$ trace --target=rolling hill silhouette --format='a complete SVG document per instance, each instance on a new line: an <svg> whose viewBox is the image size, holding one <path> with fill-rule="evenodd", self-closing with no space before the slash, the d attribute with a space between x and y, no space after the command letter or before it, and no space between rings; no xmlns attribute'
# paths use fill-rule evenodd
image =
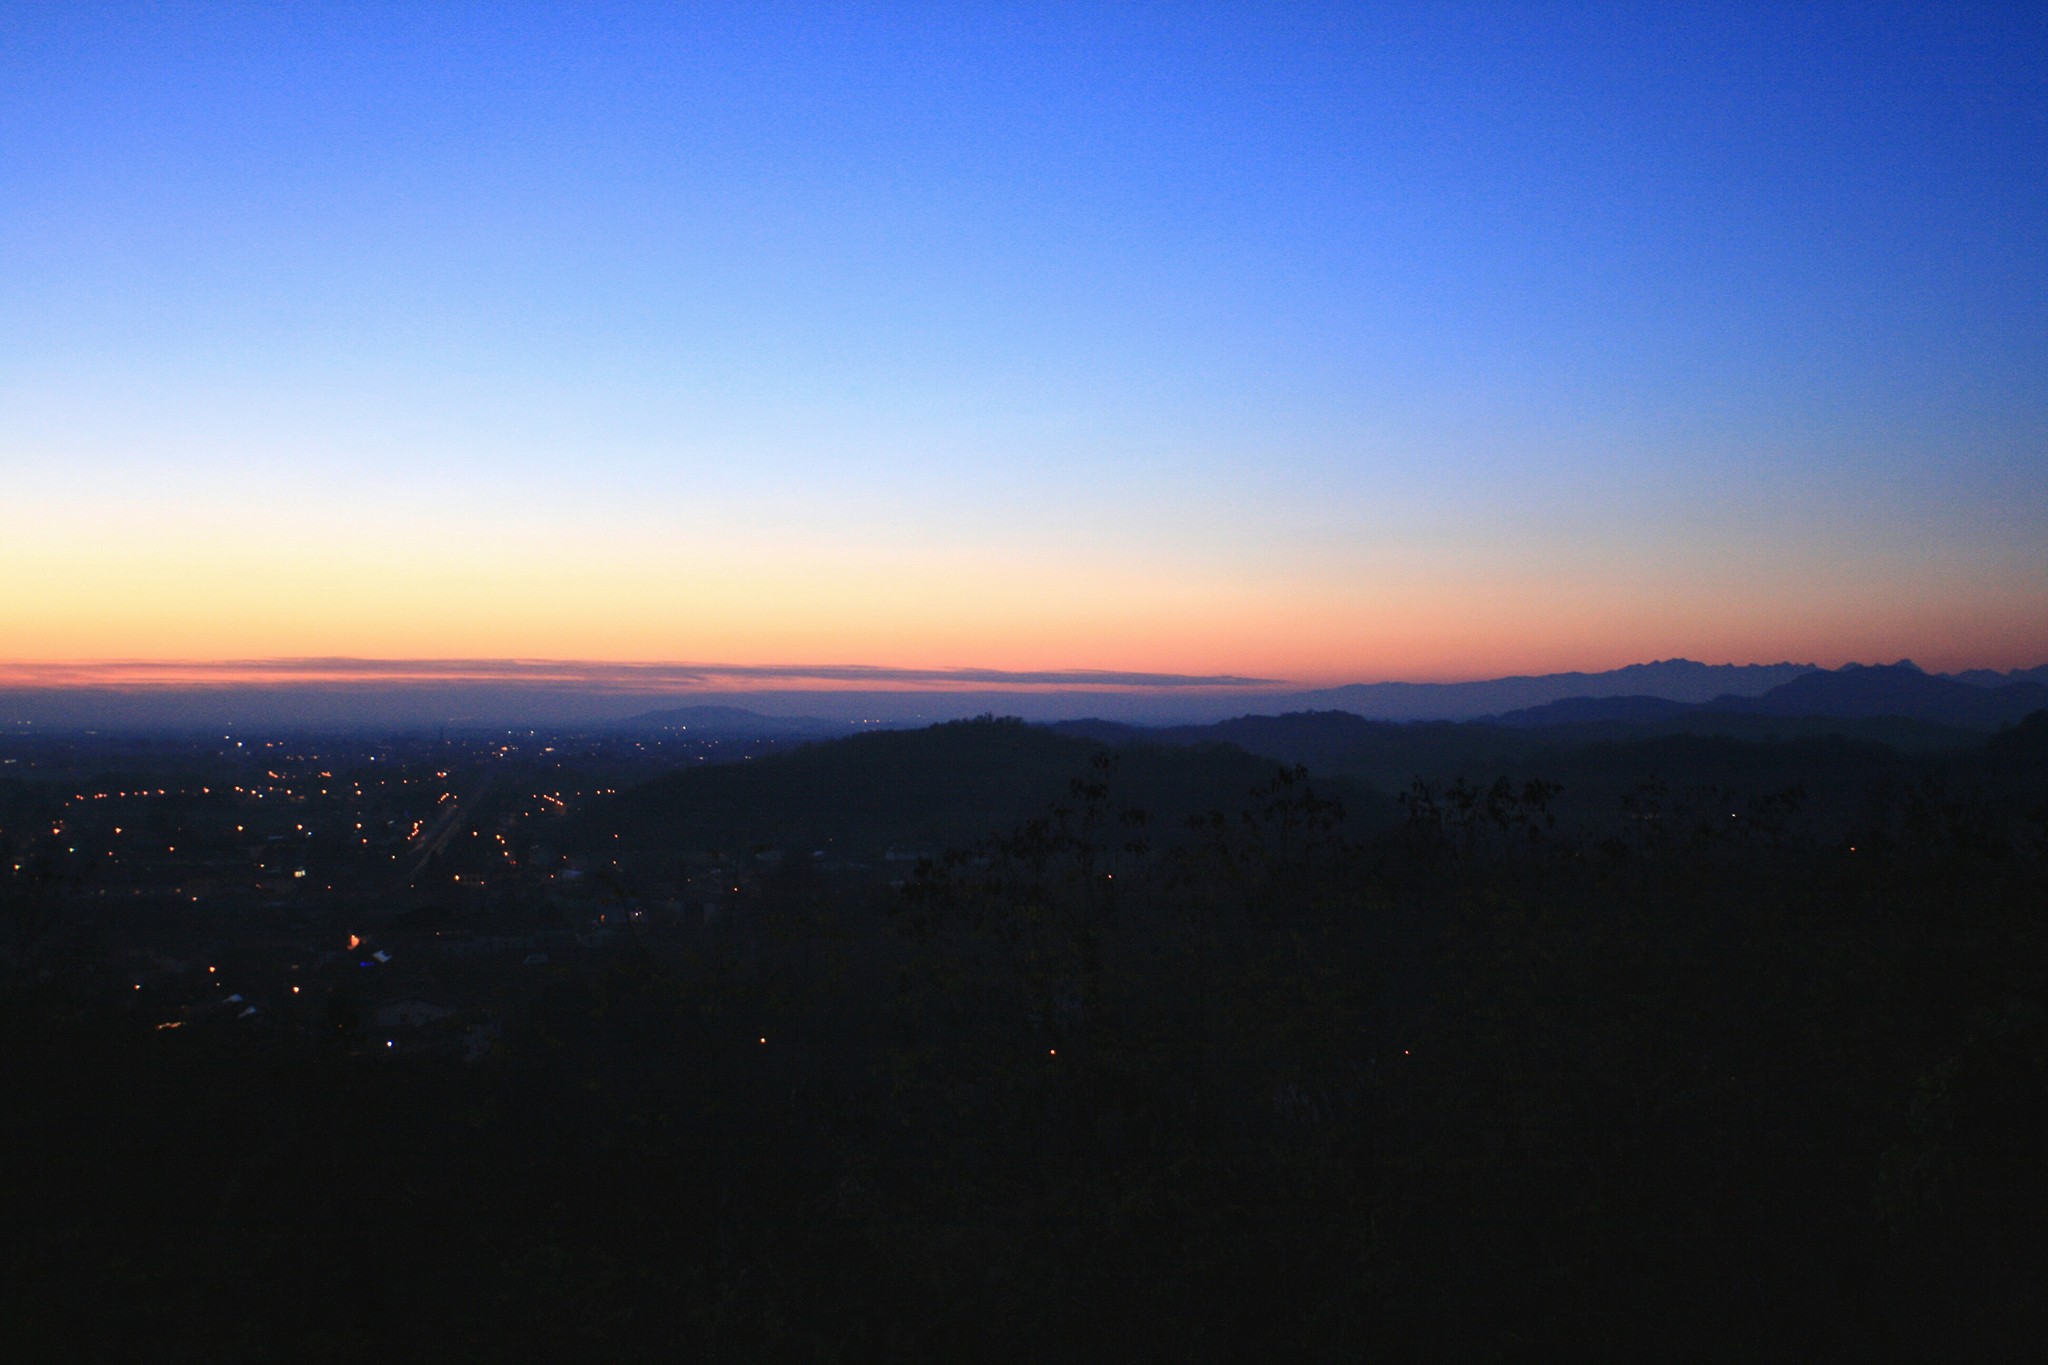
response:
<svg viewBox="0 0 2048 1365"><path fill-rule="evenodd" d="M983 718L914 730L871 732L736 764L684 770L651 781L591 809L589 819L641 845L728 849L766 843L872 853L889 844L937 848L1006 830L1057 802L1072 804L1071 780L1094 775L1091 760L1108 746L1089 736L1059 733L1020 721ZM1273 779L1275 761L1214 741L1187 746L1125 743L1114 746L1115 765L1107 775L1110 805L1142 809L1153 817L1151 838L1171 837L1188 816L1208 809L1240 810L1252 791ZM1330 790L1351 804L1372 805L1372 795L1340 780Z"/></svg>

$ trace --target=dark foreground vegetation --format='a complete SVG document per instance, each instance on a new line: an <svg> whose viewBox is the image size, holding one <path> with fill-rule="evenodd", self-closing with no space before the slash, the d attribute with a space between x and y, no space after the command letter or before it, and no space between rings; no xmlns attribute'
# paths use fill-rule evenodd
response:
<svg viewBox="0 0 2048 1365"><path fill-rule="evenodd" d="M1740 790L1667 766L1641 772L1599 809L1540 778L1416 784L1390 802L1267 765L1227 809L1163 812L1162 758L998 723L948 732L1001 753L1079 758L1055 803L999 834L865 877L828 871L825 850L755 851L742 899L626 919L596 947L505 971L482 1055L386 1047L346 989L309 986L302 1016L162 1018L132 1006L85 955L40 954L85 885L19 871L8 885L12 969L0 1030L10 1100L0 1110L0 1355L105 1357L1359 1358L1372 1357L1988 1358L2035 1355L2048 1321L2048 713L1939 760L1857 761L1857 790L1802 791L1798 747L1742 749ZM645 799L588 809L574 838L662 853L659 813L718 823L672 783ZM442 934L511 908L418 899L392 909ZM754 801L790 772L829 777L801 753L733 780ZM853 791L866 824L909 772ZM864 736L877 764L901 752Z"/></svg>

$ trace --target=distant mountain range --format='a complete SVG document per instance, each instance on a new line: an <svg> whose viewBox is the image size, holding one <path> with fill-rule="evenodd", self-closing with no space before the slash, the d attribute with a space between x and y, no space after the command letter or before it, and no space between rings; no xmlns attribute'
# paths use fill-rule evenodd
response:
<svg viewBox="0 0 2048 1365"><path fill-rule="evenodd" d="M1994 670L1982 669L1969 670L1944 676L1957 681L1979 686L1997 686L2019 682L2034 682L2048 685L2048 664L2028 669L2015 669L2002 673Z"/></svg>
<svg viewBox="0 0 2048 1365"><path fill-rule="evenodd" d="M1719 709L1771 715L1824 715L1840 717L1897 716L1946 724L1991 728L2014 722L2031 712L2048 706L2048 683L2029 679L1986 686L1923 673L1908 661L1889 666L1850 667L1832 672L1813 672L1754 698L1721 698L1711 704Z"/></svg>
<svg viewBox="0 0 2048 1365"><path fill-rule="evenodd" d="M1927 674L1908 661L1887 665L1850 665L1831 671L1800 663L1713 665L1675 658L1605 671L1518 676L1458 683L1368 683L1296 692L1157 697L1057 693L861 693L857 702L823 693L808 700L834 713L850 704L888 724L919 724L950 715L990 712L1051 721L1081 712L1130 724L1211 723L1238 716L1340 711L1371 720L1403 722L1489 720L1519 728L1586 722L1667 720L1698 709L1763 716L1904 717L1974 729L1994 728L2042 706L2048 694L2048 666L2003 673L1983 669L1952 676ZM770 715L735 705L696 705L648 712L616 723L620 728L681 730L714 737L831 738L863 727L841 715Z"/></svg>
<svg viewBox="0 0 2048 1365"><path fill-rule="evenodd" d="M1958 754L1983 746L1988 732L2011 726L1994 739L2048 730L2048 687L2036 669L2010 674L1982 673L1986 684L1929 674L1904 660L1898 664L1808 670L1753 697L1725 694L1700 703L1644 694L1567 697L1496 715L1463 720L1388 721L1337 709L1247 715L1216 723L1146 727L1100 719L1059 723L1058 731L1103 743L1199 746L1221 743L1321 772L1348 774L1392 791L1416 775L1436 780L1501 772L1562 778L1591 790L1633 765L1649 764L1739 786L1780 760L1765 755L1797 749L1808 769L1836 771L1846 791L1903 755ZM1500 680L1549 684L1552 679Z"/></svg>
<svg viewBox="0 0 2048 1365"><path fill-rule="evenodd" d="M1453 683L1381 682L1288 692L1113 693L1096 691L763 693L759 703L770 710L809 708L809 715L769 715L738 705L701 705L651 712L616 723L625 728L687 728L695 734L828 738L855 729L854 715L885 725L917 725L986 712L1051 722L1081 715L1138 725L1209 724L1239 716L1338 710L1379 722L1494 720L1513 726L1665 718L1702 705L1731 710L1806 678L1871 674L1839 695L1823 684L1811 684L1755 712L1770 715L1905 715L1981 729L2011 719L2018 693L1987 703L1974 694L2024 683L2048 686L2048 666L2005 673L1979 669L1949 678L1923 673L1909 662L1879 666L1850 665L1833 673L1809 663L1711 664L1673 658L1606 671L1527 675ZM1881 680L1899 669L1937 685L1908 709L1870 709L1850 696L1905 696Z"/></svg>
<svg viewBox="0 0 2048 1365"><path fill-rule="evenodd" d="M2048 688L2048 665L2005 672L1979 669L1946 676L1925 673L1908 663L1827 671L1808 664L1710 664L1675 658L1599 672L1574 672L1449 683L1380 682L1298 691L1243 687L1063 687L913 690L760 688L677 695L498 681L296 685L0 686L0 723L132 730L238 727L280 730L525 727L538 724L632 731L680 731L712 738L826 739L869 729L918 725L987 713L1044 721L1094 717L1144 725L1211 723L1248 714L1341 711L1379 721L1461 721L1491 718L1510 726L1672 719L1685 707L1711 707L1728 716L1748 708L1753 715L1911 716L1983 730L2032 709L2030 688Z"/></svg>
<svg viewBox="0 0 2048 1365"><path fill-rule="evenodd" d="M1700 704L1724 696L1755 696L1816 670L1817 665L1796 663L1711 665L1680 658L1626 666L1603 672L1572 672L1453 683L1388 682L1350 685L1304 692L1267 700L1286 703L1278 710L1340 710L1377 720L1468 720L1519 710L1573 698L1648 697Z"/></svg>
<svg viewBox="0 0 2048 1365"><path fill-rule="evenodd" d="M1836 671L1812 670L1757 695L1723 695L1702 703L1689 703L1655 695L1575 696L1494 716L1495 723L1518 728L1535 728L1603 721L1665 721L1696 714L1852 719L1899 718L1973 730L1993 729L2048 707L2048 669L2018 670L2005 675L1983 670L1955 677L1927 674L1907 660L1891 665L1850 665Z"/></svg>

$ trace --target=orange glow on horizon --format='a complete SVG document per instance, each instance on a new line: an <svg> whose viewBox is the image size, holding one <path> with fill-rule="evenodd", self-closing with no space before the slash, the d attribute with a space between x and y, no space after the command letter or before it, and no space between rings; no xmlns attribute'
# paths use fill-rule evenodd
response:
<svg viewBox="0 0 2048 1365"><path fill-rule="evenodd" d="M179 514L121 504L104 509L84 542L55 508L17 510L0 541L0 579L34 588L0 596L0 687L288 686L510 681L612 687L591 670L698 666L722 687L1010 687L997 679L891 681L889 670L1116 671L1266 679L1293 688L1371 681L1449 681L1618 666L1674 656L1715 663L1888 661L1908 656L1930 669L2031 666L2048 660L2048 586L2030 566L1958 564L1855 574L1795 556L1627 561L1510 540L1476 549L1404 542L1355 547L1334 558L1152 552L1114 545L853 543L844 537L754 536L708 528L685 536L508 522L441 527L372 521L346 533L331 517L299 528L283 508L247 508L226 526L222 510L188 506ZM790 662L880 665L870 679L822 677Z"/></svg>
<svg viewBox="0 0 2048 1365"><path fill-rule="evenodd" d="M1109 574L1069 565L1041 574L1023 565L796 565L738 567L602 565L535 576L449 561L416 578L383 564L265 567L249 563L66 572L0 550L0 574L15 568L14 581L64 585L0 602L0 687L329 686L502 682L663 692L706 687L919 688L1032 686L991 677L893 679L895 671L1013 673L1107 671L1261 679L1294 688L1378 681L1450 682L1527 673L1600 670L1672 656L1733 663L1886 661L1908 656L1930 669L2030 667L2048 659L2048 591L2017 585L1960 604L1948 584L1921 584L1917 592L1835 578L1788 589L1762 576L1713 595L1675 582L1414 572L1345 583L1231 579L1224 575ZM674 678L693 669L715 680L693 685Z"/></svg>

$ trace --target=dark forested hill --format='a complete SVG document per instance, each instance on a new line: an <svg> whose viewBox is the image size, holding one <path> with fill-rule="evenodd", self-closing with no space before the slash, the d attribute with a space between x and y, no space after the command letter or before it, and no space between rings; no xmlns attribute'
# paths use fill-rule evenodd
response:
<svg viewBox="0 0 2048 1365"><path fill-rule="evenodd" d="M1146 810L1159 829L1174 830L1191 814L1210 809L1239 810L1251 790L1271 780L1281 755L1258 756L1213 738L1198 744L1106 744L1093 736L1064 734L1011 719L951 722L920 730L869 733L738 764L677 772L626 792L589 813L593 824L615 829L628 841L727 849L761 843L799 843L847 850L895 845L929 847L970 841L1007 828L1070 796L1074 779L1103 776L1113 807ZM1357 784L1336 782L1330 790L1358 808L1372 800ZM1106 751L1114 757L1107 774L1097 774L1092 761Z"/></svg>
<svg viewBox="0 0 2048 1365"><path fill-rule="evenodd" d="M1492 723L1397 723L1372 721L1337 711L1243 718L1215 725L1143 729L1097 721L1070 722L1057 730L1106 742L1190 745L1225 743L1320 774L1349 776L1391 794L1418 780L1433 784L1540 779L1562 785L1561 813L1610 816L1622 796L1646 781L1674 791L1727 790L1757 795L1794 786L1803 790L1814 808L1842 813L1865 798L1875 783L1951 775L1975 777L1993 759L1983 732L1893 716L1842 718L1688 709L1681 713L1637 719L1590 719L1550 725L1508 726ZM1991 736L1991 746L2020 744L2007 734Z"/></svg>
<svg viewBox="0 0 2048 1365"><path fill-rule="evenodd" d="M1343 711L1314 711L1272 716L1248 716L1212 725L1143 729L1096 721L1071 722L1054 727L1063 733L1085 735L1108 742L1142 741L1170 745L1230 744L1277 761L1305 766L1317 773L1350 775L1390 792L1416 778L1478 777L1526 770L1555 746L1539 736L1488 725L1451 722L1404 723L1368 720Z"/></svg>

